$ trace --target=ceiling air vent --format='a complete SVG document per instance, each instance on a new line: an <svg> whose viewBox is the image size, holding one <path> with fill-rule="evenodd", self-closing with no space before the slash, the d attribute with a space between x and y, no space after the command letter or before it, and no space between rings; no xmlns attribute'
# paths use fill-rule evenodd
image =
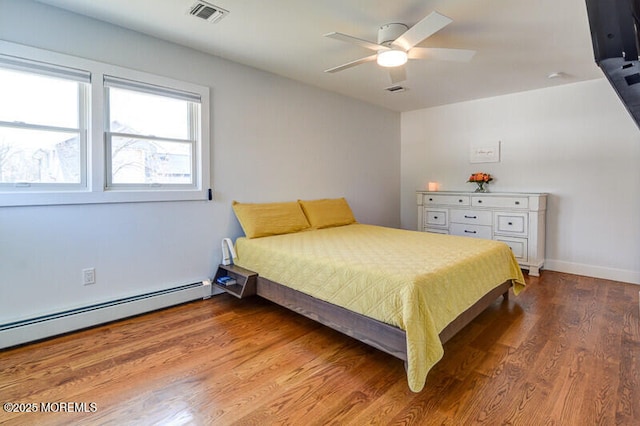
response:
<svg viewBox="0 0 640 426"><path fill-rule="evenodd" d="M212 4L203 1L199 1L190 7L189 14L191 15L208 21L212 23L216 23L230 12Z"/></svg>
<svg viewBox="0 0 640 426"><path fill-rule="evenodd" d="M385 88L385 90L392 93L396 93L403 92L407 90L405 87L398 85L394 85L396 86L392 86Z"/></svg>

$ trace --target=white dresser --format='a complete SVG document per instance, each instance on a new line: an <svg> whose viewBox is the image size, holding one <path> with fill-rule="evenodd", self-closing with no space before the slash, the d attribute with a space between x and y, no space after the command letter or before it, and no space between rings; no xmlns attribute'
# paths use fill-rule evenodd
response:
<svg viewBox="0 0 640 426"><path fill-rule="evenodd" d="M544 265L545 251L545 217L547 194L529 193L486 193L417 191L418 219L418 230L422 231L503 241L510 246L521 267L529 270L530 275L539 277L539 270Z"/></svg>

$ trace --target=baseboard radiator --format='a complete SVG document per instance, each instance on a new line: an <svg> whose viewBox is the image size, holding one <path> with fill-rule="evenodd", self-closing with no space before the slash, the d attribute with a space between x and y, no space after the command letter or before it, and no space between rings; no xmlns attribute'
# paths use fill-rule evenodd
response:
<svg viewBox="0 0 640 426"><path fill-rule="evenodd" d="M132 316L198 299L211 297L211 281L205 281L121 299L25 320L0 325L0 349L9 347L57 335Z"/></svg>

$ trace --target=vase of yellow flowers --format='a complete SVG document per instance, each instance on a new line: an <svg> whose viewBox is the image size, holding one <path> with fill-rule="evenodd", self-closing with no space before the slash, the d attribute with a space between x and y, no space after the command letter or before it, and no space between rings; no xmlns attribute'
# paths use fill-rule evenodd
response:
<svg viewBox="0 0 640 426"><path fill-rule="evenodd" d="M476 183L477 187L474 192L479 193L483 193L488 192L487 184L493 180L493 178L490 174L482 172L472 173L467 182L472 183Z"/></svg>

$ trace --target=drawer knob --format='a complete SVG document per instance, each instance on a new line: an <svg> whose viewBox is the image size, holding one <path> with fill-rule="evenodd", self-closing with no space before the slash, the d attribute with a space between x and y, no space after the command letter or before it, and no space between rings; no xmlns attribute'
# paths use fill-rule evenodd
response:
<svg viewBox="0 0 640 426"><path fill-rule="evenodd" d="M435 216L432 218L437 219L438 219L438 216Z"/></svg>
<svg viewBox="0 0 640 426"><path fill-rule="evenodd" d="M433 199L431 198L429 198L429 201L433 201Z"/></svg>
<svg viewBox="0 0 640 426"><path fill-rule="evenodd" d="M519 205L521 203L519 201L515 201L515 205Z"/></svg>
<svg viewBox="0 0 640 426"><path fill-rule="evenodd" d="M508 226L509 224L510 226L514 224L512 222L508 222Z"/></svg>
<svg viewBox="0 0 640 426"><path fill-rule="evenodd" d="M464 232L467 233L475 234L478 232L474 231L465 230Z"/></svg>
<svg viewBox="0 0 640 426"><path fill-rule="evenodd" d="M461 199L458 200L460 204L461 203L464 201Z"/></svg>
<svg viewBox="0 0 640 426"><path fill-rule="evenodd" d="M465 218L470 219L477 219L477 216L474 216L464 215Z"/></svg>

